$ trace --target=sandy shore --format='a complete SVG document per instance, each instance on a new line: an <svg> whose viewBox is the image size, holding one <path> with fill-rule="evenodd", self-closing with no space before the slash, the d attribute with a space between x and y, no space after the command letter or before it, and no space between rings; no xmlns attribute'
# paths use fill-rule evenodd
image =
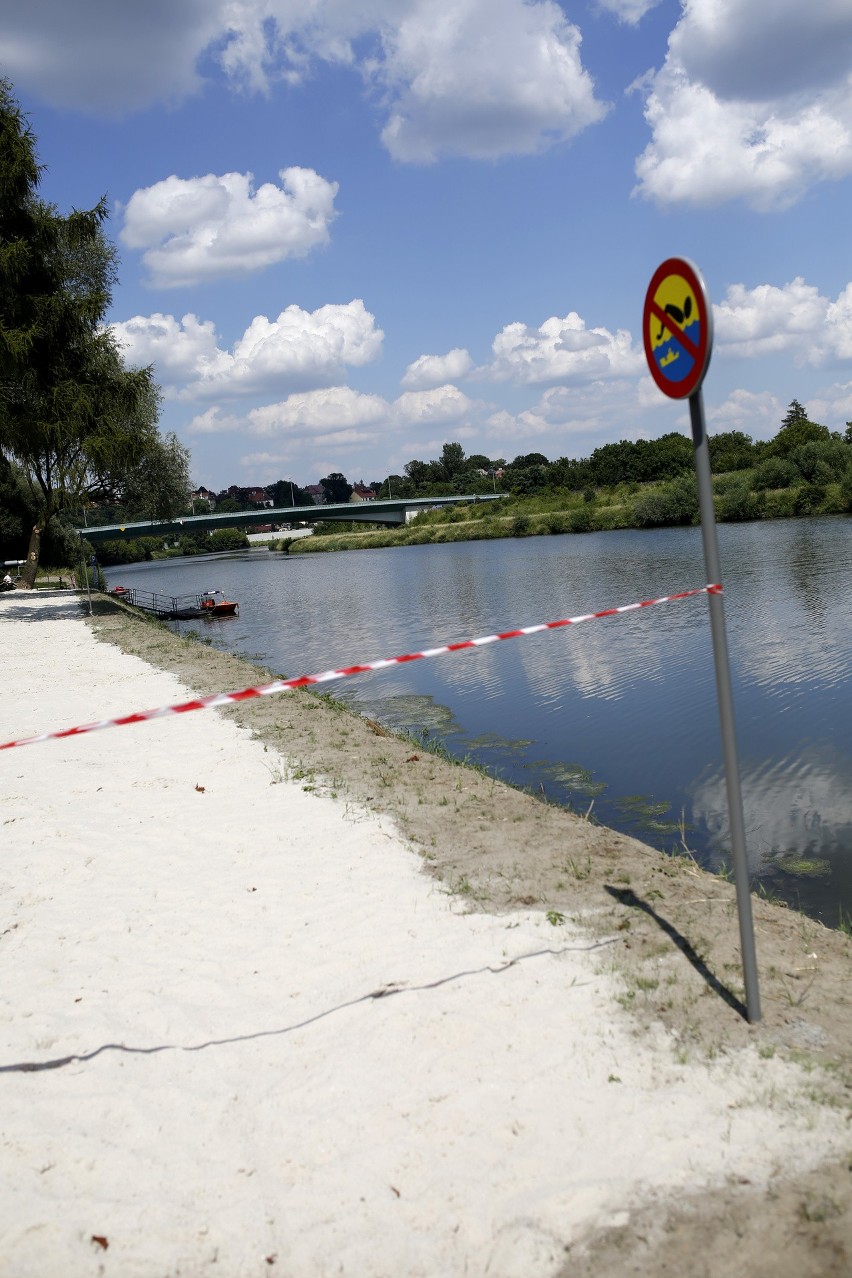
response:
<svg viewBox="0 0 852 1278"><path fill-rule="evenodd" d="M749 1194L758 1214L792 1174L837 1177L851 1150L849 1125L830 1072L752 1030L656 927L656 986L697 983L702 1016L732 1025L713 1052L688 1049L688 1030L644 1004L642 983L625 980L621 913L584 897L575 911L538 899L489 902L424 869L423 848L403 815L377 811L356 775L366 756L350 738L352 785L338 756L320 771L295 766L293 714L312 714L300 694L275 699L280 748L220 713L204 712L0 753L3 836L0 866L0 1096L0 1273L6 1278L285 1274L293 1278L487 1275L491 1278L550 1278L559 1274L669 1272L632 1266L658 1242L652 1222L682 1236ZM75 596L14 593L0 599L3 740L184 699L192 686L107 641L123 614L102 612L96 635ZM488 818L468 816L432 837L432 866L490 839ZM806 1273L848 1273L846 1185L829 1195L833 1251ZM562 820L564 864L600 846L628 857L632 841ZM514 794L492 784L491 832L512 825L516 856L535 843L538 816L507 820ZM759 1274L768 1256L743 1225L733 1267L715 1269L707 1255L683 1272ZM148 639L202 661L216 657L149 626ZM802 1230L823 1225L798 1211Z"/></svg>

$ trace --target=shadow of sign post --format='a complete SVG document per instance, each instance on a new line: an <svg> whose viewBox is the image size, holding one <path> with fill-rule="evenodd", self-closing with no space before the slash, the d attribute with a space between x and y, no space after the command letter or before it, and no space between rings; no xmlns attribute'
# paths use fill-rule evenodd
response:
<svg viewBox="0 0 852 1278"><path fill-rule="evenodd" d="M687 259L670 257L655 270L646 294L643 318L643 339L649 370L659 389L670 398L688 398L699 496L703 548L708 596L722 742L748 1022L760 1021L761 1012L732 694L709 452L701 388L712 350L712 311L704 282L696 266Z"/></svg>

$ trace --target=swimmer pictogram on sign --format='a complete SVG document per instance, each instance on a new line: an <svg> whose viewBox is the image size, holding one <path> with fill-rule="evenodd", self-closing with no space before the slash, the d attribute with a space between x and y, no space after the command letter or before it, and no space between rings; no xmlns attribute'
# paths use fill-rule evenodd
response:
<svg viewBox="0 0 852 1278"><path fill-rule="evenodd" d="M708 365L712 343L712 313L703 282L696 268L687 259L671 258L661 264L653 276L646 295L643 322L643 336L648 367L657 385L666 395L675 398L687 398L700 386Z"/></svg>

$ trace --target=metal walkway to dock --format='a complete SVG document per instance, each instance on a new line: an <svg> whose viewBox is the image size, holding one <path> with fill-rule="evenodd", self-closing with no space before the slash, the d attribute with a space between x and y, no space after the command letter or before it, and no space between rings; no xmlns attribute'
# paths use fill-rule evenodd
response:
<svg viewBox="0 0 852 1278"><path fill-rule="evenodd" d="M199 593L177 597L136 589L116 588L108 592L111 596L153 615L162 620L186 620L199 618L211 615L209 607L204 605L205 595Z"/></svg>

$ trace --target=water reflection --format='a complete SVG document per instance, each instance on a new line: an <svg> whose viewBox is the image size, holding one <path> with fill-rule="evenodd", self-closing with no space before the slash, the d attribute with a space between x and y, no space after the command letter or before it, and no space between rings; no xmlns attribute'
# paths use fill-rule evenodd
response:
<svg viewBox="0 0 852 1278"><path fill-rule="evenodd" d="M847 907L852 900L852 813L848 799L852 760L848 754L838 753L819 743L804 743L796 752L744 767L742 781L750 870L771 881L781 894L809 908L823 907L830 922L837 922L837 906ZM728 843L728 828L723 775L717 769L696 782L692 797L693 818L709 846L711 863L717 866L725 860Z"/></svg>
<svg viewBox="0 0 852 1278"><path fill-rule="evenodd" d="M700 598L412 664L329 687L332 692L394 728L422 732L523 786L585 812L591 801L598 819L669 849L684 837L706 862L717 865L725 853L727 824L707 602ZM288 676L379 658L626 603L704 584L700 530L674 529L471 543L288 558L262 551L211 561L171 561L109 571L110 582L180 594L215 585L241 602L241 618L198 626L217 646L254 656ZM852 519L838 518L719 527L750 858L779 892L834 921L838 904L852 909L852 824L847 797L852 779L849 728L852 718ZM810 874L807 862L828 861L828 872Z"/></svg>

